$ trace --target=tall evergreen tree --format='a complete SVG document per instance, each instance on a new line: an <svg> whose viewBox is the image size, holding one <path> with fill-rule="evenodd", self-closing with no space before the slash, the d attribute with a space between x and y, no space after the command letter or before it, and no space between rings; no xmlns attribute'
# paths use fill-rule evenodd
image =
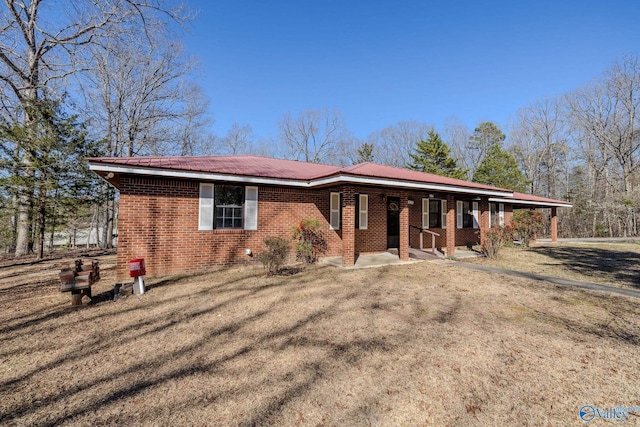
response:
<svg viewBox="0 0 640 427"><path fill-rule="evenodd" d="M468 159L468 165L470 169L470 176L474 176L476 170L487 155L488 151L494 146L497 145L501 147L507 136L492 122L483 122L476 128L470 137L466 147Z"/></svg>
<svg viewBox="0 0 640 427"><path fill-rule="evenodd" d="M356 164L368 162L373 162L374 160L373 149L374 151L374 145L371 143L363 143L360 148L357 149L357 153L358 157L355 163Z"/></svg>
<svg viewBox="0 0 640 427"><path fill-rule="evenodd" d="M43 256L45 232L51 221L61 221L70 211L78 208L79 204L86 203L90 196L95 196L93 187L97 181L84 165L84 157L98 155L95 144L85 138L85 133L75 116L66 115L58 102L39 101L28 106L28 113L32 120L28 125L10 124L0 126L0 139L2 143L0 153L0 170L11 166L19 173L0 175L0 191L11 196L17 200L21 200L21 191L26 188L33 190L34 197L27 207L33 216L38 245L37 251L39 258ZM22 153L14 148L20 146Z"/></svg>
<svg viewBox="0 0 640 427"><path fill-rule="evenodd" d="M502 148L501 144L495 143L489 147L485 156L473 174L473 181L479 183L485 184L520 192L524 192L527 190L528 182L520 169L514 156Z"/></svg>
<svg viewBox="0 0 640 427"><path fill-rule="evenodd" d="M416 144L415 153L409 154L413 162L406 165L407 168L415 170L439 175L459 179L464 179L467 174L467 170L458 167L456 160L450 156L450 149L447 144L443 142L439 134L433 130L430 130L426 141L421 141Z"/></svg>

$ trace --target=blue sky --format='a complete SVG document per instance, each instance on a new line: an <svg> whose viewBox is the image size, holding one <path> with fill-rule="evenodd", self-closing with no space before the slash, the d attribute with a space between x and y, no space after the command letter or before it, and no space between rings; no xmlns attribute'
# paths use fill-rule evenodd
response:
<svg viewBox="0 0 640 427"><path fill-rule="evenodd" d="M327 108L341 110L349 129L359 138L402 120L415 120L435 125L441 131L446 120L455 116L472 129L482 121L493 121L507 131L509 120L519 109L541 98L557 96L573 90L597 77L617 59L624 55L638 55L640 48L640 1L631 0L479 1L256 1L190 1L189 5L200 12L185 40L187 51L200 57L201 69L196 79L210 100L214 134L224 135L233 122L251 125L258 139L277 136L277 123L285 113L296 114L307 109Z"/></svg>

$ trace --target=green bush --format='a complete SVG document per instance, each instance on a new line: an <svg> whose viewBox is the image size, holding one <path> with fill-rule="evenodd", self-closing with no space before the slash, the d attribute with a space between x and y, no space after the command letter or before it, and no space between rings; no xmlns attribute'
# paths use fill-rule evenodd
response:
<svg viewBox="0 0 640 427"><path fill-rule="evenodd" d="M290 248L290 243L288 240L281 237L267 237L263 239L266 249L260 254L259 258L263 265L268 275L272 275L277 274L286 261Z"/></svg>
<svg viewBox="0 0 640 427"><path fill-rule="evenodd" d="M488 231L485 235L484 243L481 248L482 252L489 258L497 258L500 249L507 244L512 241L512 231L510 227L501 227L497 228L494 228Z"/></svg>
<svg viewBox="0 0 640 427"><path fill-rule="evenodd" d="M296 257L297 259L302 261L306 264L310 264L315 263L318 259L319 255L326 252L328 248L327 242L320 228L320 221L316 219L303 219L300 223L293 231L293 237L295 241Z"/></svg>
<svg viewBox="0 0 640 427"><path fill-rule="evenodd" d="M530 209L521 209L515 211L513 215L511 225L514 234L517 239L521 240L525 247L529 247L531 241L535 238L537 233L543 228L543 221L540 212Z"/></svg>

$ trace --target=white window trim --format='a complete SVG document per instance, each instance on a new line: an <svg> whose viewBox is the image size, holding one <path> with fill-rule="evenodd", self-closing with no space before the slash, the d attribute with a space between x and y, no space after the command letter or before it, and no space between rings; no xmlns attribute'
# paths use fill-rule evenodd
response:
<svg viewBox="0 0 640 427"><path fill-rule="evenodd" d="M473 203L472 201L472 208L473 224L473 228L478 230L479 226L479 203L474 201Z"/></svg>
<svg viewBox="0 0 640 427"><path fill-rule="evenodd" d="M368 194L360 194L359 197L359 230L368 230Z"/></svg>
<svg viewBox="0 0 640 427"><path fill-rule="evenodd" d="M215 191L214 184L208 183L199 183L199 211L198 226L198 230L214 230L214 214L215 206L214 202L215 198ZM203 225L203 219L207 219L203 215L203 210L210 209L210 215L206 215L211 225ZM210 187L211 190L211 198L203 197L203 192Z"/></svg>
<svg viewBox="0 0 640 427"><path fill-rule="evenodd" d="M504 227L505 223L504 207L504 203L500 203L498 204L499 210L499 223L501 227Z"/></svg>
<svg viewBox="0 0 640 427"><path fill-rule="evenodd" d="M246 186L245 189L244 222L244 230L258 230L258 186Z"/></svg>
<svg viewBox="0 0 640 427"><path fill-rule="evenodd" d="M447 209L447 200L445 199L441 199L441 225L442 229L446 229Z"/></svg>
<svg viewBox="0 0 640 427"><path fill-rule="evenodd" d="M436 199L422 198L422 227L427 229L430 228L430 200L440 200L441 218L441 228L446 230L447 205L446 199Z"/></svg>
<svg viewBox="0 0 640 427"><path fill-rule="evenodd" d="M492 215L491 207L492 203L489 203L489 228L493 228ZM497 209L497 204L496 207Z"/></svg>
<svg viewBox="0 0 640 427"><path fill-rule="evenodd" d="M456 200L457 208L457 229L462 229L464 224L463 217L464 219L464 202L460 200L458 200L457 202Z"/></svg>
<svg viewBox="0 0 640 427"><path fill-rule="evenodd" d="M422 201L422 228L424 229L428 229L429 227L429 199L427 198L423 198Z"/></svg>
<svg viewBox="0 0 640 427"><path fill-rule="evenodd" d="M340 230L340 192L330 192L330 230ZM336 221L334 221L334 214L337 214Z"/></svg>

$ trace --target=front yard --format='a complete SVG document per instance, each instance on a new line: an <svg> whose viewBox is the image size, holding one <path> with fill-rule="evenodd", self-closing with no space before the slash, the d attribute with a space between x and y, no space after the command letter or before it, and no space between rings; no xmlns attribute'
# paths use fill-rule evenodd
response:
<svg viewBox="0 0 640 427"><path fill-rule="evenodd" d="M112 302L106 298L113 283L114 255L102 257L103 278L94 291L97 303L73 310L68 295L58 293L54 267L62 261L0 268L0 424L144 425L582 425L578 412L583 405L606 407L638 405L640 360L640 307L637 300L556 288L539 282L472 272L455 266L424 263L359 270L317 266L286 276L265 277L261 266L231 268L200 276L168 277L148 282L148 293ZM627 422L638 423L640 413L631 413Z"/></svg>
<svg viewBox="0 0 640 427"><path fill-rule="evenodd" d="M471 262L515 270L565 278L575 280L591 282L626 288L640 288L640 244L627 242L601 242L595 243L581 242L579 243L545 244L537 244L527 248L504 247L500 250L498 259L475 258Z"/></svg>

